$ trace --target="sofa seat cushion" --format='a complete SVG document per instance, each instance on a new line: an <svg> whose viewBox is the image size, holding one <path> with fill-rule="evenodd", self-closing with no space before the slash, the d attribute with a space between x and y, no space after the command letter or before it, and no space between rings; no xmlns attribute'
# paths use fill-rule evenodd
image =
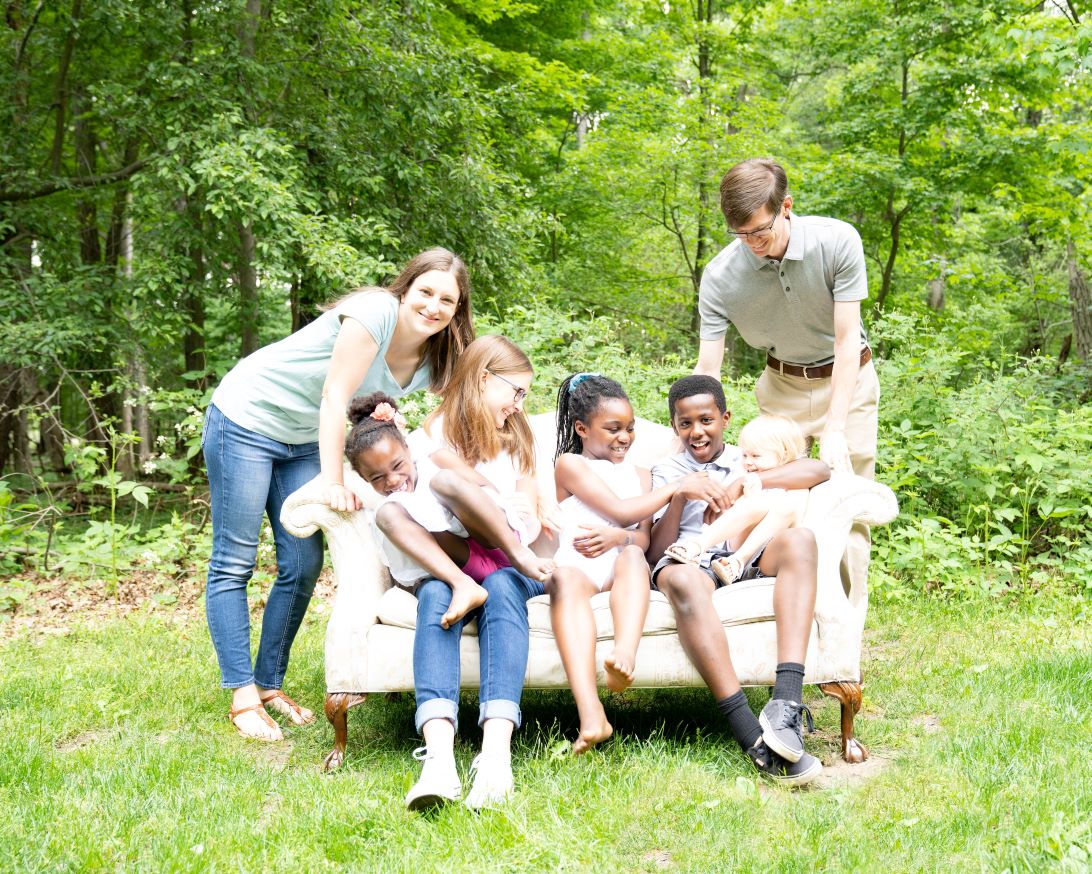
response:
<svg viewBox="0 0 1092 874"><path fill-rule="evenodd" d="M761 578L718 589L713 596L713 605L722 623L726 627L773 620L773 578ZM382 595L377 608L378 621L382 624L414 630L416 626L417 600L408 590L393 586ZM676 630L674 613L666 597L660 591L652 591L650 598L650 605L643 632L644 636L674 634ZM531 636L553 637L548 596L540 595L528 601L528 612ZM600 592L592 598L591 602L597 630L597 639L613 639L614 629L609 603L610 592ZM477 622L472 620L464 629L464 634L477 636Z"/></svg>

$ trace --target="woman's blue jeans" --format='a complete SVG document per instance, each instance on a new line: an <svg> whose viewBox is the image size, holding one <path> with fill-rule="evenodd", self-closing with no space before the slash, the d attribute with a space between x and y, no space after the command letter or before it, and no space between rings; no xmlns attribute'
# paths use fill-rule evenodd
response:
<svg viewBox="0 0 1092 874"><path fill-rule="evenodd" d="M448 585L436 579L425 580L417 590L418 606L413 661L417 707L415 721L418 732L430 719L445 718L457 726L458 701L460 684L460 638L464 623L477 617L480 652L480 690L479 725L492 718L507 718L518 728L521 723L520 703L528 659L529 629L526 601L544 592L544 586L509 567L490 574L482 583L489 595L484 605L447 629L441 628L440 621L450 603L452 592Z"/></svg>
<svg viewBox="0 0 1092 874"><path fill-rule="evenodd" d="M281 443L248 430L230 420L211 404L205 418L202 446L209 478L213 539L206 589L206 616L221 672L223 688L238 688L254 683L266 689L280 689L286 672L291 646L304 616L323 562L322 534L300 539L286 531L279 520L284 499L320 473L318 443L296 445ZM257 657L252 667L247 586L254 570L263 515L269 518L275 541L278 575L265 605Z"/></svg>

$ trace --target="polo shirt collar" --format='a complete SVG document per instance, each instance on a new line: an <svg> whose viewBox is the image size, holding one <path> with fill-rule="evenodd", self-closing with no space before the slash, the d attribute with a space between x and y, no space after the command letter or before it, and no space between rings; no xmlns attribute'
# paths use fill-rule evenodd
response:
<svg viewBox="0 0 1092 874"><path fill-rule="evenodd" d="M705 467L710 465L718 467L724 470L730 471L732 467L731 461L734 460L735 453L730 451L729 445L726 443L723 448L721 453L717 458L701 467Z"/></svg>
<svg viewBox="0 0 1092 874"><path fill-rule="evenodd" d="M792 260L799 261L803 259L805 252L805 228L803 222L798 220L788 219L790 226L790 237L788 246L782 260Z"/></svg>
<svg viewBox="0 0 1092 874"><path fill-rule="evenodd" d="M805 229L802 222L789 218L790 226L790 237L788 246L782 260L790 260L799 261L803 260L805 252ZM759 270L771 264L771 259L755 255L748 246L741 241L737 241L744 254L746 260L753 270Z"/></svg>

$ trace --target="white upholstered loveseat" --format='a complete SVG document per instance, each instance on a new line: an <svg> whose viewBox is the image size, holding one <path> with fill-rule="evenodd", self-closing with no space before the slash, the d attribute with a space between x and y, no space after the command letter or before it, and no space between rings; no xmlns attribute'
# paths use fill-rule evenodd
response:
<svg viewBox="0 0 1092 874"><path fill-rule="evenodd" d="M334 749L324 759L327 770L341 765L347 740L347 711L374 692L413 691L412 648L416 616L416 598L393 584L373 545L370 519L380 497L348 468L345 479L366 507L353 513L336 513L321 501L317 480L296 491L282 507L282 520L288 530L303 537L321 528L329 544L337 590L326 633L325 652L326 689L325 712L335 731ZM862 634L867 608L867 590L844 591L839 568L850 526L855 520L872 525L888 523L897 513L896 499L888 487L851 475L838 475L810 492L804 523L818 538L818 589L814 621L805 662L805 679L841 702L842 754L848 762L864 761L868 751L853 737L853 719L861 703L860 666ZM776 662L776 640L772 601L773 580L761 578L717 590L712 601L723 623L736 672L744 686L773 685ZM636 664L635 689L704 685L679 644L671 607L662 593L653 592ZM547 595L528 601L531 638L526 684L527 689L567 688L567 681L552 634ZM630 454L637 465L647 467L676 449L670 428L638 419L637 437ZM537 444L539 477L546 494L553 494L552 459L555 442L553 414L530 417ZM478 643L473 622L464 633L461 651L462 688L479 688ZM592 600L597 625L601 683L601 659L611 651L612 625L606 592Z"/></svg>

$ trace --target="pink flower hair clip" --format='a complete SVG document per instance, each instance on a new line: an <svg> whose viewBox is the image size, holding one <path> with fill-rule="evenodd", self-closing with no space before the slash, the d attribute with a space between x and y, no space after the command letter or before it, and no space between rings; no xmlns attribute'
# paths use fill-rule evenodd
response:
<svg viewBox="0 0 1092 874"><path fill-rule="evenodd" d="M390 403L384 402L377 405L370 417L378 421L385 422L393 422L396 427L400 430L405 431L406 427L406 420Z"/></svg>

